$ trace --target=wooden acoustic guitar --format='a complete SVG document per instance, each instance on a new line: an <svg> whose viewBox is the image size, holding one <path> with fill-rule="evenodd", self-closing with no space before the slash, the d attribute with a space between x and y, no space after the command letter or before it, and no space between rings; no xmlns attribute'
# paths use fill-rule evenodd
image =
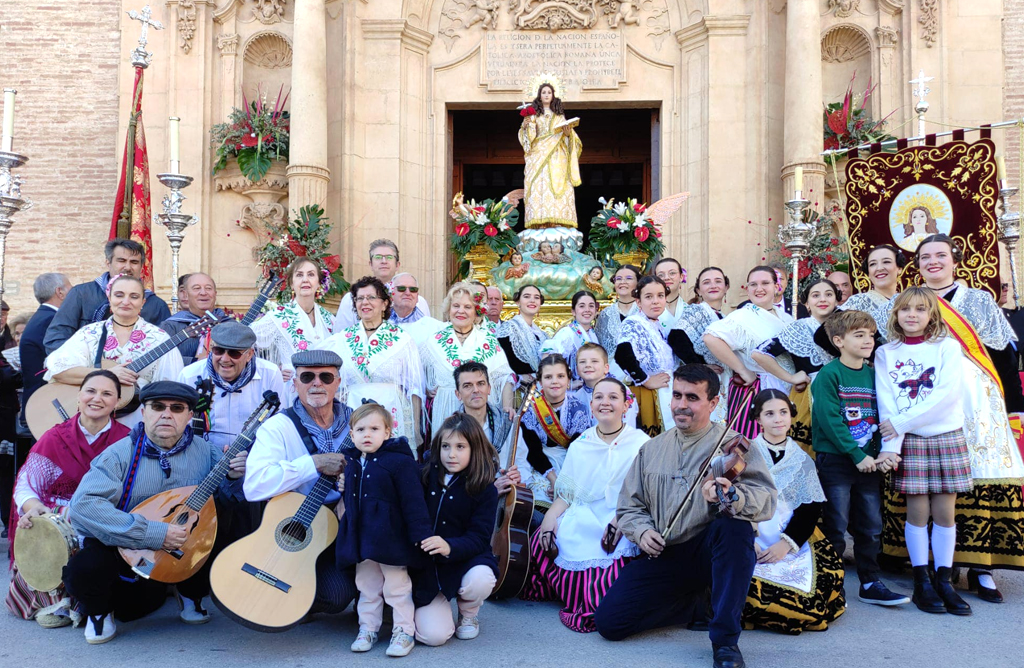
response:
<svg viewBox="0 0 1024 668"><path fill-rule="evenodd" d="M534 492L524 485L520 484L511 488L504 496L499 508L495 531L492 538L492 549L498 560L498 574L496 583L491 599L516 598L526 583L530 566L530 530L534 509ZM526 391L523 403L514 419L511 431L512 437L507 466L514 464L519 437L521 417L533 404L535 385L531 384Z"/></svg>
<svg viewBox="0 0 1024 668"><path fill-rule="evenodd" d="M264 282L259 291L257 296L248 308L245 314L241 320L241 324L248 326L252 324L262 312L262 310L268 300L276 294L284 278L271 273Z"/></svg>
<svg viewBox="0 0 1024 668"><path fill-rule="evenodd" d="M213 495L228 474L230 460L238 454L250 448L260 425L275 413L280 404L279 396L271 390L263 394L263 401L249 417L240 432L217 465L211 470L199 485L186 486L168 490L149 498L131 510L132 514L140 515L149 520L187 527L188 537L180 548L173 551L119 548L119 552L134 572L144 578L166 583L177 583L186 580L202 567L208 558L213 547L217 530L217 518Z"/></svg>
<svg viewBox="0 0 1024 668"><path fill-rule="evenodd" d="M59 416L54 410L54 402L59 403L70 416L76 413L79 390L79 386L60 382L51 382L37 389L30 398L25 408L25 418L31 432L36 439L40 438L47 430L60 423ZM199 337L217 322L217 317L211 313L207 313L177 334L153 348L143 355L127 364L126 368L137 374L188 339ZM121 385L121 397L116 408L123 409L134 400L137 393L135 386ZM118 366L119 362L103 359L100 368L108 369Z"/></svg>

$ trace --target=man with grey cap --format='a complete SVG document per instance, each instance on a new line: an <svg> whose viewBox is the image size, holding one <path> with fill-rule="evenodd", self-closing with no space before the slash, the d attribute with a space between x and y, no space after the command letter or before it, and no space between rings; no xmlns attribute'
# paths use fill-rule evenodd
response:
<svg viewBox="0 0 1024 668"><path fill-rule="evenodd" d="M174 381L159 381L146 385L140 393L143 420L123 439L113 444L95 458L69 504L69 519L83 542L82 549L71 558L62 575L70 595L77 599L86 618L85 635L88 644L107 643L116 634L114 615L122 622L134 620L156 611L167 597L167 584L137 578L119 554L117 548L172 550L182 547L188 535L184 527L146 519L129 511L156 494L175 488L199 484L223 456L221 449L194 435L189 426L199 394L191 387ZM205 566L193 576L175 587L180 619L187 624L202 624L210 619L202 599L209 595L209 566L213 560L212 555ZM245 472L245 457L240 455L230 461L230 473L215 495L217 501L239 499L239 480Z"/></svg>
<svg viewBox="0 0 1024 668"><path fill-rule="evenodd" d="M336 353L326 350L306 350L293 355L291 359L295 372L292 381L298 397L292 406L267 420L258 431L247 462L247 470L243 485L246 498L251 502L263 501L290 491L308 494L322 474L332 477L339 477L344 471L344 458L341 452L349 436L349 418L352 410L337 400L342 360ZM335 564L335 550L333 545L322 552L316 563L317 588L311 612L340 613L352 602L356 591L352 572L339 570ZM340 491L332 490L323 503L334 510L341 497Z"/></svg>

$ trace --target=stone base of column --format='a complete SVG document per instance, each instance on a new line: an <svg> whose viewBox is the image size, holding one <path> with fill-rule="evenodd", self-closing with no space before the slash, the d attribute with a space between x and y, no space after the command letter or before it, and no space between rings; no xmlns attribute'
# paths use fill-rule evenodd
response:
<svg viewBox="0 0 1024 668"><path fill-rule="evenodd" d="M327 197L328 186L330 182L330 170L323 166L290 164L286 172L288 180L288 212L296 211L303 206L310 204L324 204Z"/></svg>

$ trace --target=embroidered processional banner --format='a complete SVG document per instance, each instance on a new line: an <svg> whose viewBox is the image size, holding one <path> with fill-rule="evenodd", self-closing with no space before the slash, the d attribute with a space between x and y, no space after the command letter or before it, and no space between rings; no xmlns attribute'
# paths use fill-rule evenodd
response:
<svg viewBox="0 0 1024 668"><path fill-rule="evenodd" d="M999 254L997 240L996 204L998 193L994 144L989 138L972 142L954 141L938 146L919 146L904 148L894 153L877 153L865 158L852 158L846 166L846 208L854 283L860 293L870 289L869 279L859 268L870 247L888 242L902 248L908 259L912 258L920 241L930 234L943 233L952 236L964 251L964 259L957 268L955 278L974 288L985 289L995 296L999 295ZM909 262L900 275L899 290L922 283L913 262Z"/></svg>

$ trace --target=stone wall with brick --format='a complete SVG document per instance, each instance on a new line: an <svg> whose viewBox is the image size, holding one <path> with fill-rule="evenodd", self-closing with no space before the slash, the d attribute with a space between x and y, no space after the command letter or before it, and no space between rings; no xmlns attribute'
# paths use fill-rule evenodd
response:
<svg viewBox="0 0 1024 668"><path fill-rule="evenodd" d="M7 300L15 313L36 309L31 286L36 275L48 271L63 271L76 283L92 278L103 269L101 248L108 230L117 186L119 155L124 138L118 138L119 77L120 51L121 1L20 0L0 3L0 86L17 88L14 150L30 157L28 163L18 171L24 179L22 194L36 203L32 209L18 214L8 238L6 257Z"/></svg>
<svg viewBox="0 0 1024 668"><path fill-rule="evenodd" d="M1004 14L1002 30L1005 82L1003 91L1004 113L1004 120L1024 118L1024 0L1004 0ZM1019 131L1015 129L1004 131L1005 149L1009 178L1015 181L1019 178L1019 154L1021 149Z"/></svg>

